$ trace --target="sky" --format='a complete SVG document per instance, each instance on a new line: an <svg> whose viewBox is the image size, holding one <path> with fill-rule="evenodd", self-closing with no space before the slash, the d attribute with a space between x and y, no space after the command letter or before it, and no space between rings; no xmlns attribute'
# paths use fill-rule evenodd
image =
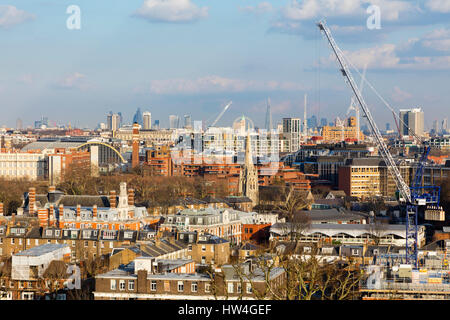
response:
<svg viewBox="0 0 450 320"><path fill-rule="evenodd" d="M125 122L131 123L136 108L151 112L153 120L159 119L162 127L168 126L170 113L182 116L188 113L195 120L213 121L229 101L234 102L217 124L227 126L243 114L252 119L256 126L264 127L267 99L270 98L273 122L277 123L284 117L303 117L304 94L307 94L307 116L326 117L330 123L337 117L341 119L354 114L349 110L351 91L340 72L327 42L316 26L317 21L325 19L347 60L362 73L366 67L366 78L393 110L420 107L425 111L425 128L431 128L434 121L450 116L450 0L275 0L271 1L245 0L0 0L0 106L2 113L0 125L14 127L19 117L27 127L44 116L59 124L70 124L74 127L94 127L101 122L105 122L108 111L121 112ZM384 129L387 122L394 124L391 110L365 84L363 94L380 129ZM368 7L379 9L379 19L372 20L374 11L367 12ZM74 5L79 9L79 15L67 8ZM381 22L378 29L369 26L377 21ZM355 80L360 83L359 75L354 70Z"/></svg>

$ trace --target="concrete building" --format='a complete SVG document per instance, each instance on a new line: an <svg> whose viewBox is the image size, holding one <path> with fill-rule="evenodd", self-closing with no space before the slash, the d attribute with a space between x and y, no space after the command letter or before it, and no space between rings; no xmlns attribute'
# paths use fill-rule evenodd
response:
<svg viewBox="0 0 450 320"><path fill-rule="evenodd" d="M143 128L141 129L148 130L152 129L152 120L151 113L149 111L145 111L144 113L143 111Z"/></svg>
<svg viewBox="0 0 450 320"><path fill-rule="evenodd" d="M121 118L120 114L110 112L107 116L107 120L106 125L107 123L107 129L111 131L117 131L121 126Z"/></svg>
<svg viewBox="0 0 450 320"><path fill-rule="evenodd" d="M283 138L287 140L289 145L289 152L296 152L300 147L301 124L301 122L300 118L283 118L282 121L283 121L282 126L282 134Z"/></svg>
<svg viewBox="0 0 450 320"><path fill-rule="evenodd" d="M418 136L423 136L424 132L424 113L421 108L415 108L413 109L400 109L399 116L401 120L399 124L400 126L402 135L407 136L411 136L414 134Z"/></svg>
<svg viewBox="0 0 450 320"><path fill-rule="evenodd" d="M31 180L43 180L47 178L47 158L45 154L41 152L13 152L0 152L0 177L11 180L24 178Z"/></svg>
<svg viewBox="0 0 450 320"><path fill-rule="evenodd" d="M356 117L350 117L345 124L341 123L340 125L330 126L322 126L322 136L324 142L331 142L352 141L364 141L364 134L357 128L356 123Z"/></svg>
<svg viewBox="0 0 450 320"><path fill-rule="evenodd" d="M360 198L365 198L379 196L394 197L397 190L396 184L394 179L391 175L384 161L380 158L372 157L374 158L363 158L347 159L344 166L339 167L338 173L339 179L338 186L339 190L343 190L348 196L352 196ZM401 161L397 161L397 165L404 180L409 186L411 175L411 165Z"/></svg>

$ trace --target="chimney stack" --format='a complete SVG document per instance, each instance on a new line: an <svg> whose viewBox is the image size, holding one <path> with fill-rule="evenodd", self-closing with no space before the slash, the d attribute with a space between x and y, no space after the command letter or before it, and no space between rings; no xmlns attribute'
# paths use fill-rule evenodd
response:
<svg viewBox="0 0 450 320"><path fill-rule="evenodd" d="M96 221L97 217L97 209L98 211L97 206L95 203L93 206L93 221Z"/></svg>
<svg viewBox="0 0 450 320"><path fill-rule="evenodd" d="M29 209L28 209L31 214L35 213L36 205L36 190L34 187L30 187L29 190L28 199L29 197L29 204L28 202Z"/></svg>
<svg viewBox="0 0 450 320"><path fill-rule="evenodd" d="M111 208L116 208L116 192L115 190L111 190L110 193L109 197L110 205Z"/></svg>
<svg viewBox="0 0 450 320"><path fill-rule="evenodd" d="M52 205L51 204L49 208L48 221L48 226L50 226L51 222L51 221L54 217L54 206Z"/></svg>
<svg viewBox="0 0 450 320"><path fill-rule="evenodd" d="M76 208L76 219L79 220L81 219L81 206L79 203Z"/></svg>
<svg viewBox="0 0 450 320"><path fill-rule="evenodd" d="M128 189L128 205L130 206L134 206L134 198L135 196L134 189Z"/></svg>

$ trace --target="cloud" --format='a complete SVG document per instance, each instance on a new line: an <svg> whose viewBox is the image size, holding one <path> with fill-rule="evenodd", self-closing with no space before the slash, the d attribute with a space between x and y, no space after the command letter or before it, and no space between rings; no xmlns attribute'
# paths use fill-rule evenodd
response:
<svg viewBox="0 0 450 320"><path fill-rule="evenodd" d="M25 74L18 78L18 82L22 84L30 85L31 84L34 82L34 78L33 75L29 74Z"/></svg>
<svg viewBox="0 0 450 320"><path fill-rule="evenodd" d="M10 5L0 5L0 28L4 28L6 29L25 22L31 20L32 20L36 17L34 15L18 9L14 6Z"/></svg>
<svg viewBox="0 0 450 320"><path fill-rule="evenodd" d="M208 93L231 92L260 91L286 91L303 90L304 86L298 83L282 81L271 81L249 80L228 78L212 75L190 80L192 79L180 79L152 80L150 83L150 92L156 94L175 94L182 93L187 94Z"/></svg>
<svg viewBox="0 0 450 320"><path fill-rule="evenodd" d="M422 41L423 46L429 48L439 51L450 51L450 29L438 29L433 31L426 35Z"/></svg>
<svg viewBox="0 0 450 320"><path fill-rule="evenodd" d="M150 22L182 23L194 22L195 21L208 16L208 7L198 7L190 0L145 0L141 7L132 15L144 19Z"/></svg>
<svg viewBox="0 0 450 320"><path fill-rule="evenodd" d="M239 11L250 14L259 15L270 12L273 10L273 6L268 2L263 2L259 3L255 6L251 6L239 7Z"/></svg>
<svg viewBox="0 0 450 320"><path fill-rule="evenodd" d="M430 11L444 13L450 13L450 1L446 0L429 0L425 3L425 7L429 9Z"/></svg>
<svg viewBox="0 0 450 320"><path fill-rule="evenodd" d="M78 72L74 72L74 73L69 74L55 84L56 87L62 89L79 89L84 90L90 87L88 83L86 81L86 77L85 75Z"/></svg>
<svg viewBox="0 0 450 320"><path fill-rule="evenodd" d="M401 90L399 87L395 86L394 88L394 92L392 95L392 100L396 102L401 103L412 98L412 94L411 94L408 92Z"/></svg>
<svg viewBox="0 0 450 320"><path fill-rule="evenodd" d="M450 29L440 28L427 33L421 37L410 39L402 44L384 44L352 51L343 51L346 58L349 62L357 68L361 69L367 64L368 69L389 70L419 71L440 70L450 70ZM335 66L335 58L334 54L330 54L328 58L321 59L321 64L325 66Z"/></svg>
<svg viewBox="0 0 450 320"><path fill-rule="evenodd" d="M448 23L448 16L440 12L433 12L423 4L425 0L418 1L397 0L291 0L284 6L273 17L268 31L298 35L306 39L317 39L317 32L315 24L318 20L325 18L334 35L341 41L350 42L371 42L386 38L388 34L398 30L399 26L414 26L433 25L441 23ZM380 8L381 30L368 30L367 22L372 13L366 11L370 5L375 5ZM449 4L450 1L442 0Z"/></svg>

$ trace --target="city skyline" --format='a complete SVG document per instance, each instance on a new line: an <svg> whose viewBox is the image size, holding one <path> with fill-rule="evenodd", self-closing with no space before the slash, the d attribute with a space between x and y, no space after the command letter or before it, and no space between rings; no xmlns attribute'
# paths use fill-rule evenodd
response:
<svg viewBox="0 0 450 320"><path fill-rule="evenodd" d="M112 2L64 1L41 4L15 0L0 5L0 32L4 41L2 73L0 77L0 96L4 108L11 111L4 116L1 125L13 127L19 117L25 128L44 116L51 116L52 120L95 128L109 110L121 110L127 123L137 108L150 111L153 119L160 119L162 127L168 127L168 116L190 114L193 120L207 120L216 116L227 101L233 100L233 104L220 121L222 125L230 125L234 119L243 114L250 116L259 127L264 127L267 99L270 98L273 123L279 123L283 117L303 117L303 94L308 93L308 117L314 116L319 120L325 116L330 121L336 117L345 118L351 95L331 58L330 50L314 23L325 16L355 67L361 68L368 62L367 78L396 110L420 107L424 110L426 131L433 127L433 121L448 117L449 94L446 89L450 64L450 49L448 45L450 8L436 6L436 0L422 0L413 4L408 1L343 1L341 7L332 7L333 1L321 0L293 1L230 1L218 3L207 3L199 0L143 1ZM369 94L367 98L377 123L394 123L391 113ZM372 3L381 7L381 30L370 30L365 26L368 15L364 10ZM67 6L77 4L81 11L81 30L70 30L66 28Z"/></svg>

